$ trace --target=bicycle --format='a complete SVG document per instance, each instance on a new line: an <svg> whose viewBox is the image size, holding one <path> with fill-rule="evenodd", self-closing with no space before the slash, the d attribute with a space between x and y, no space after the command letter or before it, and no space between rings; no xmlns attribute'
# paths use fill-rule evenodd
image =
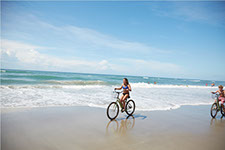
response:
<svg viewBox="0 0 225 150"><path fill-rule="evenodd" d="M123 92L114 91L114 92L116 95L116 100L115 102L111 102L107 108L107 115L110 120L113 120L118 116L119 112L119 105L121 109L122 114L123 113L122 108L123 110L123 106L120 100L119 95ZM125 112L126 112L128 116L130 116L134 113L135 109L135 103L131 98L130 100L130 95L125 101Z"/></svg>
<svg viewBox="0 0 225 150"><path fill-rule="evenodd" d="M219 99L219 95L217 92L216 94L211 94L216 96L212 96L213 99L216 99L216 102L213 103L211 107L211 112L210 110L212 118L215 118L218 112L220 111L223 117L225 114L221 105L220 103L219 105L219 101L218 97Z"/></svg>

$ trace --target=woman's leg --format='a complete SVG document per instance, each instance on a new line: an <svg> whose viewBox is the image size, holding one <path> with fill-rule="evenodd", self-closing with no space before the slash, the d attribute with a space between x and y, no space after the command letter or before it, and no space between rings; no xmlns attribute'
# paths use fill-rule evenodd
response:
<svg viewBox="0 0 225 150"><path fill-rule="evenodd" d="M221 106L223 110L223 112L225 112L224 103L224 101L221 101Z"/></svg>
<svg viewBox="0 0 225 150"><path fill-rule="evenodd" d="M125 110L125 100L128 98L129 94L125 94L127 95L124 95L123 100L123 107Z"/></svg>
<svg viewBox="0 0 225 150"><path fill-rule="evenodd" d="M224 105L225 98L223 97L219 97L218 99L220 103L221 101L221 107L222 107L224 112L225 112Z"/></svg>
<svg viewBox="0 0 225 150"><path fill-rule="evenodd" d="M221 99L221 105L223 109L224 113L225 111L224 105L225 101L225 98L223 96Z"/></svg>
<svg viewBox="0 0 225 150"><path fill-rule="evenodd" d="M122 102L122 106L123 106L123 98L124 96L123 93L120 99L121 104ZM123 109L124 108L122 108L122 109Z"/></svg>

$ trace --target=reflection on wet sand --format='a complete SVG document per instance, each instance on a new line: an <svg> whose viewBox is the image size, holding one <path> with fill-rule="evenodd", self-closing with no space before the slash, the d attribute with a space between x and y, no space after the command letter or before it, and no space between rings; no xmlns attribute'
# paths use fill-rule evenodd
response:
<svg viewBox="0 0 225 150"><path fill-rule="evenodd" d="M213 126L221 125L221 123L225 120L223 118L225 117L223 116L218 119L216 118L212 118L210 122L210 125Z"/></svg>
<svg viewBox="0 0 225 150"><path fill-rule="evenodd" d="M128 132L132 129L134 128L135 124L135 117L133 116L129 116L125 119L115 120L109 121L106 127L106 135L120 135L125 136L127 133Z"/></svg>

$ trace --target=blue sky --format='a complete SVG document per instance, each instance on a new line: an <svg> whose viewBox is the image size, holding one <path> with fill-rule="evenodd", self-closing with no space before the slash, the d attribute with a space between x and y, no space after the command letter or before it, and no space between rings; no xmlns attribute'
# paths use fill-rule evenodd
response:
<svg viewBox="0 0 225 150"><path fill-rule="evenodd" d="M224 67L225 57L225 2L53 2L31 2L2 2L2 45L1 49L2 61L2 68L46 70L53 71L85 72L89 73L120 74L168 77L193 78L217 80L225 80L225 71Z"/></svg>

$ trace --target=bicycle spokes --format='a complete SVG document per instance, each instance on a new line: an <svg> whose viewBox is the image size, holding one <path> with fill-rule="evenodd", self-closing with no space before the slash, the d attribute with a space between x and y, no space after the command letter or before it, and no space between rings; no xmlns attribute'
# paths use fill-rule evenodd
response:
<svg viewBox="0 0 225 150"><path fill-rule="evenodd" d="M114 104L110 110L110 111L115 112L116 110L116 105Z"/></svg>
<svg viewBox="0 0 225 150"><path fill-rule="evenodd" d="M218 110L217 103L214 103L211 107L211 115L214 119L216 117Z"/></svg>
<svg viewBox="0 0 225 150"><path fill-rule="evenodd" d="M113 112L115 112L117 108L115 104L113 104L111 108L110 106L110 111Z"/></svg>
<svg viewBox="0 0 225 150"><path fill-rule="evenodd" d="M129 100L126 105L126 112L128 115L132 115L134 113L135 109L135 104L133 100Z"/></svg>
<svg viewBox="0 0 225 150"><path fill-rule="evenodd" d="M132 104L129 103L127 107L127 111L130 112L131 112L133 107Z"/></svg>
<svg viewBox="0 0 225 150"><path fill-rule="evenodd" d="M117 103L116 102L112 102L112 104L111 102L107 109L107 114L108 118L112 120L116 118L119 112L119 107Z"/></svg>

